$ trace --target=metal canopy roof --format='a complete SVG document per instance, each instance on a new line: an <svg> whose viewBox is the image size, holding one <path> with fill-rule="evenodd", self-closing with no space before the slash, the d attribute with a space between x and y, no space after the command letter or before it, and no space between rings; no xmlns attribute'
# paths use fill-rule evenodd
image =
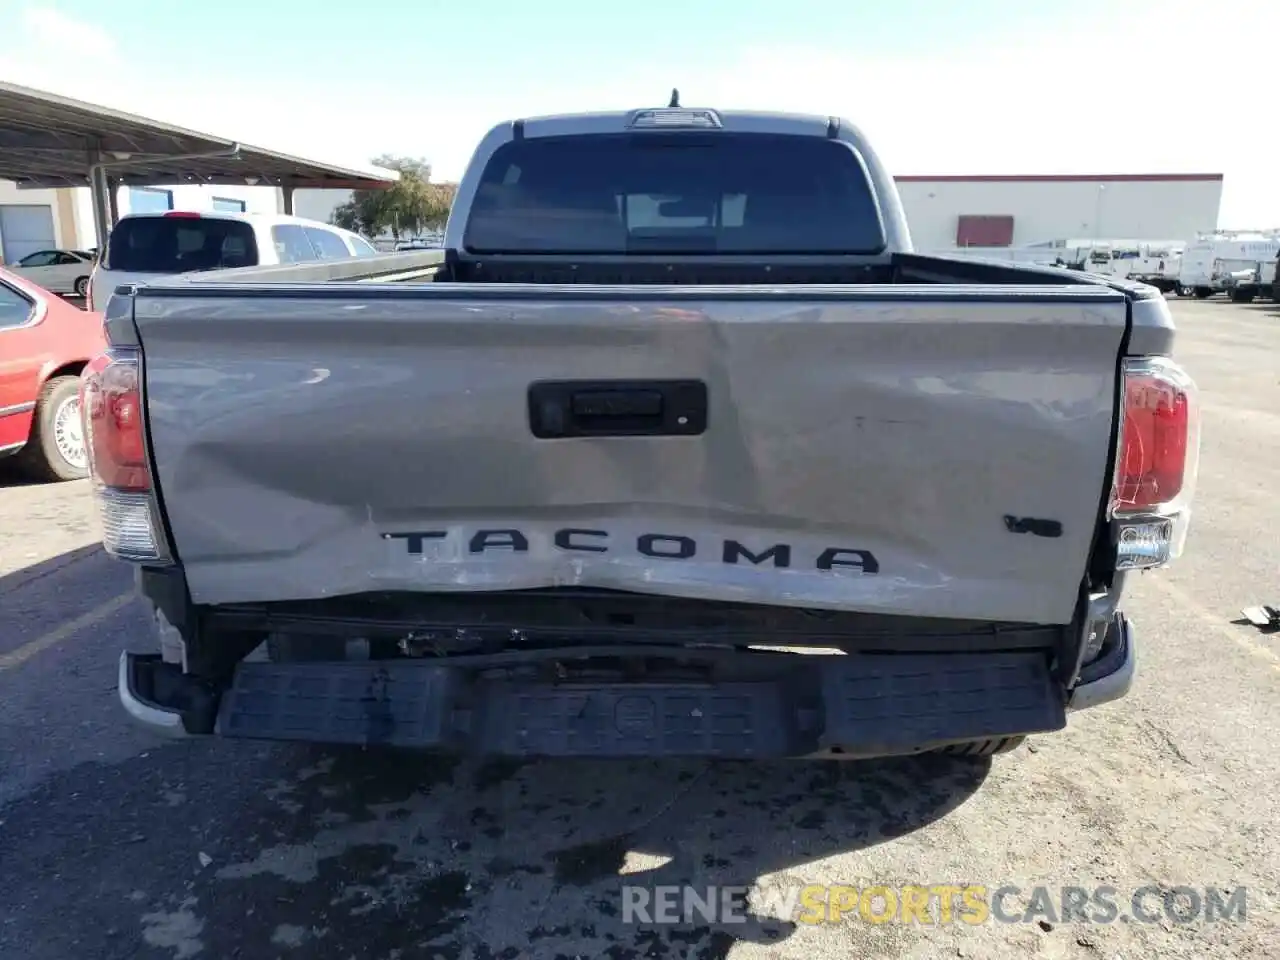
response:
<svg viewBox="0 0 1280 960"><path fill-rule="evenodd" d="M0 82L0 177L33 187L90 186L91 164L103 161L113 181L126 184L227 184L268 186L288 188L381 189L396 181L397 173L353 170L307 160L10 83Z"/></svg>

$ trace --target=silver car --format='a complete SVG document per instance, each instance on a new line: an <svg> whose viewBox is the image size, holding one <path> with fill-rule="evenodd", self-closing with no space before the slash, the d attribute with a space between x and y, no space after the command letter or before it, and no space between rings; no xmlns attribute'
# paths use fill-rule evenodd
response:
<svg viewBox="0 0 1280 960"><path fill-rule="evenodd" d="M80 297L86 296L95 259L94 255L87 251L51 249L31 253L10 267L24 277L53 293L74 295Z"/></svg>

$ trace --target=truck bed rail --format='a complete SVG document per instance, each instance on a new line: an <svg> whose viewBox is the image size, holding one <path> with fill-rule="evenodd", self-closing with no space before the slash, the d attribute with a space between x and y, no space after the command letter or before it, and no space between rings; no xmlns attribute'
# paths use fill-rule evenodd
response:
<svg viewBox="0 0 1280 960"><path fill-rule="evenodd" d="M1160 298L1156 288L1135 282L1065 270L967 258L896 254L888 258L846 257L782 257L767 263L733 257L670 258L666 257L524 257L466 258L441 250L399 252L351 259L299 264L248 267L190 273L147 283L147 287L177 289L211 285L296 285L334 283L381 283L447 281L465 284L578 287L584 285L623 287L665 286L751 288L753 297L761 287L880 286L942 285L1016 287L1026 292L1033 287L1095 292L1118 291L1131 300Z"/></svg>
<svg viewBox="0 0 1280 960"><path fill-rule="evenodd" d="M444 250L419 250L380 254L375 256L308 263L245 267L184 274L162 281L149 282L151 286L193 283L318 283L343 281L366 282L392 282L428 279L443 265L445 258Z"/></svg>

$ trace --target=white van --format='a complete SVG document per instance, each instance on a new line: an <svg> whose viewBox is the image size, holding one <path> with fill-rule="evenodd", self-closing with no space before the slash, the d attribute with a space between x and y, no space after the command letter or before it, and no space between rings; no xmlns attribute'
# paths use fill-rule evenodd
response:
<svg viewBox="0 0 1280 960"><path fill-rule="evenodd" d="M168 211L161 213L131 214L120 219L111 232L106 248L91 276L86 308L101 310L118 284L143 283L160 277L197 271L374 256L380 252L358 234L313 220L284 215L231 212Z"/></svg>
<svg viewBox="0 0 1280 960"><path fill-rule="evenodd" d="M1280 251L1280 239L1259 235L1203 238L1187 244L1182 257L1178 282L1181 287L1193 291L1197 297L1204 298L1223 291L1231 275L1236 272L1255 269L1258 262L1274 259Z"/></svg>

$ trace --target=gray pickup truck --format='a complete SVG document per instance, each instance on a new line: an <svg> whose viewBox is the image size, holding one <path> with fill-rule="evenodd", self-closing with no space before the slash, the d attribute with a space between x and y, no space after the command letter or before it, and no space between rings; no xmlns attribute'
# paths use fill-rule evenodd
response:
<svg viewBox="0 0 1280 960"><path fill-rule="evenodd" d="M1027 734L1062 729L1068 712L1114 700L1129 690L1135 667L1135 631L1117 606L1128 574L1173 560L1184 546L1199 449L1197 388L1170 356L1175 334L1165 300L1152 288L1066 271L914 254L895 185L858 129L840 118L665 108L516 120L491 129L461 181L441 252L400 253L354 261L223 271L116 289L105 314L111 349L85 373L82 405L107 551L132 565L154 616L159 651L121 656L118 695L132 717L172 734L378 745L513 756L863 757L940 750L975 757L1009 750Z"/></svg>

